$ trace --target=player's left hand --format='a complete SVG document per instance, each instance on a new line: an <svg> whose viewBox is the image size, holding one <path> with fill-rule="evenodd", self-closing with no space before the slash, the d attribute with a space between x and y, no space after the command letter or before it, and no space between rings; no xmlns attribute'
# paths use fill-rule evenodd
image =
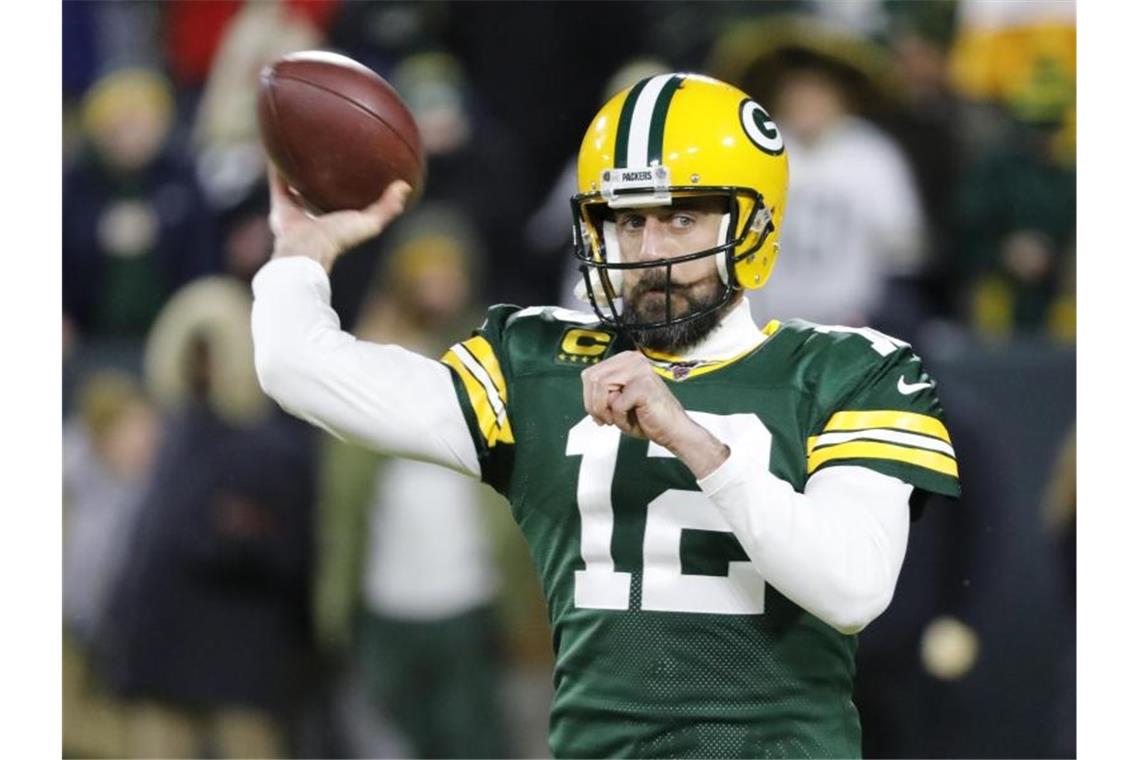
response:
<svg viewBox="0 0 1140 760"><path fill-rule="evenodd" d="M598 424L613 424L628 435L651 440L669 449L687 433L691 433L695 423L686 414L680 403L661 378L654 372L648 359L638 351L625 351L584 370L582 374L584 407Z"/></svg>

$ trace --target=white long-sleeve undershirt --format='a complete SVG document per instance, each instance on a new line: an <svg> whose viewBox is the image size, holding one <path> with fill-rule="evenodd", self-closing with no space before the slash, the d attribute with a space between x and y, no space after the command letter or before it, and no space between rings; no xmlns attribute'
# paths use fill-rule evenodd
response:
<svg viewBox="0 0 1140 760"><path fill-rule="evenodd" d="M905 554L910 522L909 497L914 487L902 481L861 467L835 466L819 471L808 480L803 494L796 492L790 484L752 463L757 460L739 447L734 447L727 461L697 483L721 513L765 581L805 609L845 634L858 632L886 609L893 595Z"/></svg>
<svg viewBox="0 0 1140 760"><path fill-rule="evenodd" d="M263 390L288 411L334 434L388 454L433 462L478 478L480 465L446 365L396 346L363 342L342 331L331 307L329 279L319 264L301 256L270 261L254 279L253 331L256 367ZM802 494L763 468L755 467L746 445L734 444L728 461L697 483L720 511L764 579L797 604L844 633L857 632L882 612L892 597L906 549L912 485L861 467L829 467L811 476Z"/></svg>
<svg viewBox="0 0 1140 760"><path fill-rule="evenodd" d="M330 305L330 285L327 275L317 262L301 256L272 260L260 270L253 282L254 301L252 319L256 370L263 390L287 411L336 435L390 455L432 462L478 478L482 470L446 365L395 345L382 345L360 340L340 329L339 319Z"/></svg>

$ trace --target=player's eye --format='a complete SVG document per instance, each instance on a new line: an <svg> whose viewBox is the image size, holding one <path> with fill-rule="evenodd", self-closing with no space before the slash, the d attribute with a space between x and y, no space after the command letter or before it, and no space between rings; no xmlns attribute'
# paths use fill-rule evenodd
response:
<svg viewBox="0 0 1140 760"><path fill-rule="evenodd" d="M637 214L623 214L618 217L616 222L619 229L623 231L627 231L641 229L645 223L645 217Z"/></svg>
<svg viewBox="0 0 1140 760"><path fill-rule="evenodd" d="M692 214L681 212L672 215L670 219L672 226L679 228L687 228L696 224L696 219Z"/></svg>

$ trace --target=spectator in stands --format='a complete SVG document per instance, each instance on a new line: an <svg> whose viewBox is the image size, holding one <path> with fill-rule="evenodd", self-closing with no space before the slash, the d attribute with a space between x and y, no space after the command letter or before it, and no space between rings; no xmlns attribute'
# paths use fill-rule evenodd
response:
<svg viewBox="0 0 1140 760"><path fill-rule="evenodd" d="M269 198L265 183L253 188L242 198L219 214L218 224L220 232L222 266L224 273L248 284L261 266L269 260L272 248L272 235L268 224Z"/></svg>
<svg viewBox="0 0 1140 760"><path fill-rule="evenodd" d="M164 301L182 284L215 268L211 220L193 173L184 158L167 144L174 114L170 85L162 75L150 69L119 70L100 79L85 96L81 114L87 146L64 172L62 221L64 318L85 338L142 338Z"/></svg>
<svg viewBox="0 0 1140 760"><path fill-rule="evenodd" d="M310 438L302 424L280 412L262 395L254 373L249 321L252 302L246 287L233 280L208 277L179 292L164 309L148 339L146 366L148 387L169 416L153 476L145 492L125 565L113 593L113 640L111 680L130 705L126 722L127 753L134 757L281 757L287 750L287 718L306 688L305 674L310 650L309 604L312 508L315 478Z"/></svg>
<svg viewBox="0 0 1140 760"><path fill-rule="evenodd" d="M293 4L252 2L245 5L230 18L220 36L194 120L193 136L198 174L212 207L220 213L225 213L256 189L263 189L265 184L265 157L259 138L256 115L256 99L261 68L281 56L296 51L320 47L322 34Z"/></svg>
<svg viewBox="0 0 1140 760"><path fill-rule="evenodd" d="M859 39L806 18L738 25L720 40L711 57L713 73L733 82L764 103L771 103L792 158L790 170L796 179L791 183L777 276L751 301L758 321L796 317L827 324L863 325L889 320L894 332L906 336L923 313L906 292L886 297L892 282L913 276L925 263L925 230L920 196L906 158L892 138L860 114L882 112L886 99L881 88L887 65L880 51Z"/></svg>
<svg viewBox="0 0 1140 760"><path fill-rule="evenodd" d="M977 333L1000 338L1015 332L1046 333L1061 340L1075 340L1075 274L1076 178L1075 164L1076 44L1075 11L1072 3L999 4L967 2L960 9L962 27L951 58L955 88L968 98L1001 106L1012 118L1012 129L969 167L959 187L956 207L959 256L955 260L964 302L962 309Z"/></svg>
<svg viewBox="0 0 1140 760"><path fill-rule="evenodd" d="M490 489L439 466L385 457L330 438L324 449L322 471L319 630L327 647L351 651L352 668L364 674L369 696L405 742L409 757L504 757L508 752L499 704L503 661L494 602L498 585L485 511ZM363 339L392 342L437 356L462 334L455 329L466 321L479 249L471 225L451 208L426 206L399 223L391 255L383 264L355 332ZM507 508L495 497L496 509Z"/></svg>
<svg viewBox="0 0 1140 760"><path fill-rule="evenodd" d="M332 47L386 76L400 60L418 51L437 50L445 47L444 41L454 36L455 18L454 3L426 3L415 0L390 0L382 3L340 2L328 30L328 41Z"/></svg>
<svg viewBox="0 0 1140 760"><path fill-rule="evenodd" d="M961 173L992 119L988 111L976 108L951 88L948 54L956 29L955 0L930 0L920 3L893 0L883 4L889 21L886 31L898 95L898 107L889 114L884 125L898 142L913 169L926 220L929 264L917 285L935 313L945 318L953 316L953 292L947 274L951 259L956 253L953 244L953 198Z"/></svg>
<svg viewBox="0 0 1140 760"><path fill-rule="evenodd" d="M426 51L406 57L390 72L390 81L404 98L420 130L429 173L424 200L453 205L470 219L480 239L495 243L487 252L489 263L503 274L487 285L495 290L487 295L493 300L526 300L536 278L528 271L530 264L511 255L521 247L522 235L516 209L503 198L524 198L529 179L525 162L520 160L513 135L482 106L480 93L468 78L461 61L446 51Z"/></svg>
<svg viewBox="0 0 1140 760"><path fill-rule="evenodd" d="M153 406L130 375L104 370L89 377L78 394L78 412L64 424L63 486L64 490L63 597L63 745L65 756L118 756L124 752L122 707L108 692L103 661L109 589L128 551L128 540L157 443L158 423Z"/></svg>
<svg viewBox="0 0 1140 760"><path fill-rule="evenodd" d="M178 89L193 93L199 91L211 76L215 61L233 25L254 6L269 6L268 15L284 16L318 30L326 29L338 13L342 3L338 0L282 0L269 3L252 0L214 0L205 4L199 0L168 0L160 5L163 12L163 51Z"/></svg>
<svg viewBox="0 0 1140 760"><path fill-rule="evenodd" d="M92 374L79 393L77 416L65 424L63 466L65 510L64 591L63 596L64 622L75 637L86 645L94 642L102 623L108 586L123 552L143 482L149 473L158 436L157 419L150 402L130 376L111 370Z"/></svg>

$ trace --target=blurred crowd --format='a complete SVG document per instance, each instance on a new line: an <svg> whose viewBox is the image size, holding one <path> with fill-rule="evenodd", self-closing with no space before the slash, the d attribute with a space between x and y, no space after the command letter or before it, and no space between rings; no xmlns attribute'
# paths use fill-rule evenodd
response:
<svg viewBox="0 0 1140 760"><path fill-rule="evenodd" d="M555 303L577 309L569 211L580 132L604 100L643 77L671 70L702 71L745 89L772 112L788 143L791 183L780 260L768 287L750 296L757 321L790 318L880 328L982 385L1057 365L1061 399L1076 333L1076 23L1073 3L957 1L515 3L173 0L63 3L63 203L64 755L78 757L543 756L552 651L538 584L505 503L488 489L441 469L356 450L291 418L262 395L253 372L249 282L271 252L265 167L254 109L260 67L284 53L311 48L336 49L392 81L415 115L429 163L422 201L380 237L345 255L332 273L333 305L344 327L363 339L398 343L433 356L467 334L492 302ZM874 624L864 638L862 701L868 756L925 756L985 754L984 744L959 744L923 727L955 716L921 709L932 684L962 683L985 665L986 630L968 589L1001 499L983 403L945 393L967 493L960 504L932 504L911 545L915 579L901 589L877 642ZM1043 452L1026 480L1045 559L1059 579L1040 604L1061 626L1048 688L1056 704L1025 755L1075 754L1075 664L1067 632L1075 602L1075 453L1073 418L1063 411L1035 440Z"/></svg>

